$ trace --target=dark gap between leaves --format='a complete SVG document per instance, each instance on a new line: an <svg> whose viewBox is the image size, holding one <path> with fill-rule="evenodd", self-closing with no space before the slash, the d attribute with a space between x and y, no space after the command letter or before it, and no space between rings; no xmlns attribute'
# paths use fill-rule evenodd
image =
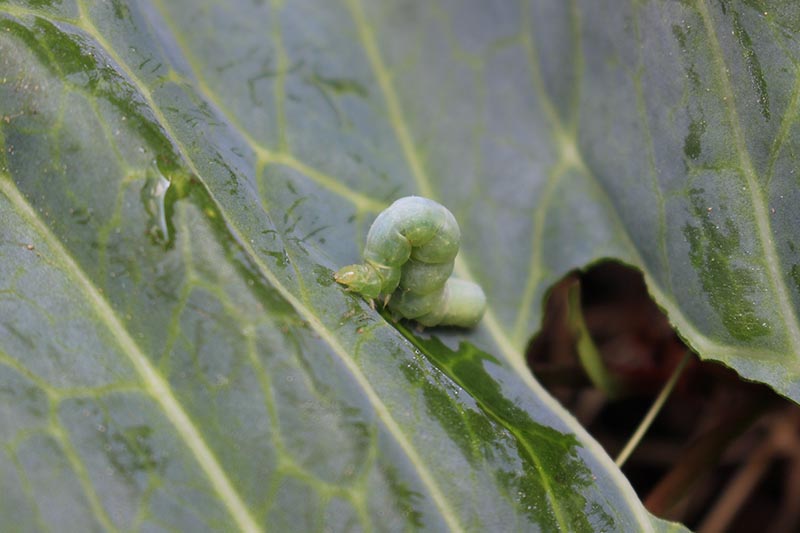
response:
<svg viewBox="0 0 800 533"><path fill-rule="evenodd" d="M692 356L673 393L622 470L646 505L656 516L681 522L695 531L751 532L756 530L780 533L800 530L800 431L800 407L772 392L767 386L743 381L735 372L721 365ZM527 362L538 380L587 428L613 458L617 456L687 350L658 306L651 300L639 271L615 262L603 262L582 273L571 273L549 290L541 332L530 343ZM603 364L615 384L613 399L593 385L576 352L576 334L568 319L569 289L580 282L580 311Z"/></svg>

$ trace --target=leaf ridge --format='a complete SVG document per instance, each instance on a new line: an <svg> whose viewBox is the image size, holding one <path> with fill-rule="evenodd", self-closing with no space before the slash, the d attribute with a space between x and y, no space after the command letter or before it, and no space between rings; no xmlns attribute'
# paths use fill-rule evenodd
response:
<svg viewBox="0 0 800 533"><path fill-rule="evenodd" d="M532 305L539 283L543 277L541 260L542 252L543 234L546 214L549 210L554 191L564 175L570 169L562 160L554 166L550 172L539 199L534 209L533 226L531 233L531 253L529 274L522 292L512 335L513 343L518 346L522 346L525 342L526 328L528 324Z"/></svg>
<svg viewBox="0 0 800 533"><path fill-rule="evenodd" d="M778 133L770 149L769 157L765 174L765 188L769 189L774 173L774 167L781 149L785 144L792 126L797 122L798 112L798 108L800 108L800 70L795 75L795 81L789 103L784 113Z"/></svg>
<svg viewBox="0 0 800 533"><path fill-rule="evenodd" d="M533 223L530 270L520 301L512 335L513 343L518 346L523 345L525 331L530 315L531 306L536 293L536 286L541 278L541 241L543 237L542 227L552 193L561 177L568 171L569 163L562 157L550 172L539 201L535 209ZM520 36L521 43L528 65L532 85L539 97L538 102L554 131L554 137L558 143L567 136L563 123L555 108L542 79L538 53L532 37L533 25L529 4L522 4L522 24L524 28Z"/></svg>
<svg viewBox="0 0 800 533"><path fill-rule="evenodd" d="M389 115L390 122L394 130L421 195L430 198L434 198L434 193L415 147L401 110L399 99L394 90L390 74L382 60L378 47L365 16L359 0L347 0L347 5L351 13L356 26L360 41L369 61L384 98Z"/></svg>
<svg viewBox="0 0 800 533"><path fill-rule="evenodd" d="M697 4L706 32L709 37L710 49L716 65L721 88L724 96L723 101L728 103L724 105L739 160L740 168L746 180L752 205L759 238L766 260L767 269L788 334L788 339L796 357L800 357L800 322L791 302L785 278L780 269L780 261L772 235L769 217L757 175L746 146L740 120L736 106L736 100L726 68L724 58L708 7L704 1Z"/></svg>
<svg viewBox="0 0 800 533"><path fill-rule="evenodd" d="M66 269L81 288L95 310L98 317L113 335L122 351L128 357L142 380L144 387L153 399L158 403L209 479L215 490L237 524L244 532L255 533L262 530L254 521L240 496L233 486L214 455L185 411L173 394L170 386L159 374L117 317L114 310L84 273L82 269L40 219L24 197L17 189L9 177L0 177L0 190L23 217L29 221L31 225L68 268Z"/></svg>
<svg viewBox="0 0 800 533"><path fill-rule="evenodd" d="M671 267L668 257L667 244L667 228L664 196L658 179L652 129L646 109L646 99L642 84L642 74L644 70L643 51L641 45L637 50L637 65L632 77L633 84L636 97L636 109L641 119L649 177L653 193L657 200L658 216L658 248L661 265L665 272L664 280L670 292L673 293ZM639 5L633 2L632 7L633 13L632 18L636 41L642 43L639 13Z"/></svg>
<svg viewBox="0 0 800 533"><path fill-rule="evenodd" d="M92 483L85 465L69 439L68 435L61 424L52 415L53 407L51 404L51 426L49 429L50 433L58 443L61 448L62 452L71 466L79 482L88 501L89 507L96 520L106 531L115 532L120 531L114 525L103 506Z"/></svg>
<svg viewBox="0 0 800 533"><path fill-rule="evenodd" d="M196 57L192 54L164 9L162 1L152 0L160 16L171 30L176 44L184 57L193 77L190 79L177 73L170 73L171 77L180 79L196 88L206 101L234 130L256 155L260 167L270 163L284 165L304 175L319 185L349 201L359 210L376 213L388 207L388 203L344 186L328 174L305 163L290 152L285 139L280 141L278 149L273 149L256 140L250 132L242 125L222 102L216 91L212 90L200 75L196 65ZM285 71L288 67L283 63L284 67L275 76L276 80L285 78ZM77 25L76 21L65 21L73 25ZM282 124L280 118L277 123Z"/></svg>

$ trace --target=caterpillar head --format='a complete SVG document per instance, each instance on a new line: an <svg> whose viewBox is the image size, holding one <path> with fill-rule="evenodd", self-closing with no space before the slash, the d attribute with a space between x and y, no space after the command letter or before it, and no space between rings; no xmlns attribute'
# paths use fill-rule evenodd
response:
<svg viewBox="0 0 800 533"><path fill-rule="evenodd" d="M369 299L375 299L380 295L383 282L376 270L367 264L357 264L343 267L334 274L335 281L346 286L349 291L358 293Z"/></svg>

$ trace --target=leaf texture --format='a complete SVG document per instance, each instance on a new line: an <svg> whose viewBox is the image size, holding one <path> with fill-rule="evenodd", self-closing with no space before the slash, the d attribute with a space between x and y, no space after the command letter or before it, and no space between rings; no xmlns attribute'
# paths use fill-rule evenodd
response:
<svg viewBox="0 0 800 533"><path fill-rule="evenodd" d="M642 268L654 295L692 346L797 400L793 200L793 123L797 105L791 3L764 14L755 3L581 2L484 3L327 1L74 3L64 2L0 2L0 447L0 523L5 531L179 530L183 531L440 530L638 531L680 529L649 516L624 478L590 436L544 392L525 367L522 350L540 323L543 293L564 272L610 256ZM371 219L395 198L409 193L433 197L453 210L465 236L456 272L483 284L491 306L482 326L472 333L440 331L428 340L402 335L369 307L332 283L333 270L356 259Z"/></svg>

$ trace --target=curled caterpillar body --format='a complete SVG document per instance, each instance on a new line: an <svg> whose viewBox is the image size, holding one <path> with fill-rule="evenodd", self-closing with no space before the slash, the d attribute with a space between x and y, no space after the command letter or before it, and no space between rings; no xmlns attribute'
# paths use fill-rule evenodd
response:
<svg viewBox="0 0 800 533"><path fill-rule="evenodd" d="M481 287L475 283L455 278L449 278L442 288L432 293L422 294L399 290L392 298L388 307L394 312L406 318L414 319L424 326L446 326L473 327L479 322L483 315L486 305L486 297Z"/></svg>
<svg viewBox="0 0 800 533"><path fill-rule="evenodd" d="M335 280L372 301L383 295L393 312L405 318L414 319L425 326L446 325L472 327L479 321L485 309L486 301L482 289L474 283L450 278L460 243L460 229L451 212L433 200L413 196L399 199L377 217L368 232L363 264L345 266L335 274Z"/></svg>

